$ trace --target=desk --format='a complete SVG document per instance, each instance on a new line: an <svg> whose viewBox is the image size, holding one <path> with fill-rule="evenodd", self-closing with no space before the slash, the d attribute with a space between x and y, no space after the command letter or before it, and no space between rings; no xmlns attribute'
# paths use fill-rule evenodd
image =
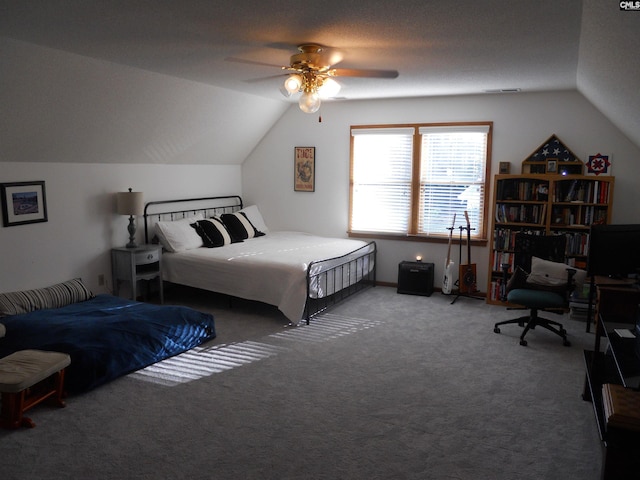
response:
<svg viewBox="0 0 640 480"><path fill-rule="evenodd" d="M640 302L640 290L634 280L626 279L616 279L604 276L596 276L591 278L590 285L586 332L590 332L591 318L596 320L602 316L606 318L619 317L633 317ZM592 308L595 299L595 312Z"/></svg>
<svg viewBox="0 0 640 480"><path fill-rule="evenodd" d="M635 315L623 316L613 314L610 316L600 315L596 325L594 350L584 350L585 370L585 383L582 397L586 401L592 401L596 421L604 452L602 478L608 480L636 479L640 470L640 458L637 454L640 444L640 432L609 426L605 415L602 393L602 385L606 383L622 385L629 388L637 389L640 378L640 357L636 355L635 348L636 339L624 339L614 332L616 328L634 329L636 319ZM621 291L635 293L634 289L614 287L610 293L612 301ZM608 342L608 349L601 351L601 340Z"/></svg>

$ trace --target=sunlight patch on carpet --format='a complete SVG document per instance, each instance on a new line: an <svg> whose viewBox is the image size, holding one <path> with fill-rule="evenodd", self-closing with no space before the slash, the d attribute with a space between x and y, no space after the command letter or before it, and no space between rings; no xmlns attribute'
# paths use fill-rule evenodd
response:
<svg viewBox="0 0 640 480"><path fill-rule="evenodd" d="M322 342L337 338L381 325L384 322L377 320L372 320L350 317L329 313L324 313L316 316L312 319L310 325L302 324L296 328L270 335L270 337L289 341L318 342Z"/></svg>
<svg viewBox="0 0 640 480"><path fill-rule="evenodd" d="M250 341L204 347L196 347L189 351L161 361L130 374L129 377L170 387L190 382L267 358L288 350L284 347L272 344L273 341L306 342L316 343L338 338L381 325L382 321L362 319L329 313L324 313L314 317L310 325L303 324L298 327L264 337L262 342Z"/></svg>
<svg viewBox="0 0 640 480"><path fill-rule="evenodd" d="M149 382L169 386L173 386L193 381L264 359L276 354L284 349L280 347L252 341L246 341L237 343L220 345L209 347L196 347L186 352L161 361L130 374L130 377Z"/></svg>

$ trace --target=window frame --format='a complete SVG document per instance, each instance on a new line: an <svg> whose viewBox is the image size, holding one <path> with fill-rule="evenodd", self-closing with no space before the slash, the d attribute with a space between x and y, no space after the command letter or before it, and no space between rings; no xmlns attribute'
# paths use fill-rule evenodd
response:
<svg viewBox="0 0 640 480"><path fill-rule="evenodd" d="M349 237L358 238L369 238L427 242L439 243L448 242L448 234L428 234L418 233L418 220L420 208L420 191L421 187L420 170L422 142L422 136L420 129L435 127L458 127L462 130L472 127L487 127L485 171L483 199L483 205L481 209L482 221L476 228L475 235L472 230L471 243L477 245L486 245L487 241L489 220L488 215L490 197L492 154L493 121L479 121L477 122L446 122L401 124L355 125L350 126L349 210L347 233ZM354 196L354 135L351 133L355 130L376 130L406 129L413 128L413 142L411 166L412 171L409 227L407 232L401 233L358 231L352 229L352 219Z"/></svg>

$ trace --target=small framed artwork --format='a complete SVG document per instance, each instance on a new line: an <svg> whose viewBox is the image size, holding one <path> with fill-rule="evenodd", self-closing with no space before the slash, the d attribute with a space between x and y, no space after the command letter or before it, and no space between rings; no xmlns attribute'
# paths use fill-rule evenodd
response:
<svg viewBox="0 0 640 480"><path fill-rule="evenodd" d="M547 163L546 173L554 174L557 173L558 169L558 160L556 159L549 159L548 158Z"/></svg>
<svg viewBox="0 0 640 480"><path fill-rule="evenodd" d="M499 162L499 174L509 174L510 172L510 162Z"/></svg>
<svg viewBox="0 0 640 480"><path fill-rule="evenodd" d="M586 162L587 170L587 175L611 175L611 169L612 165L610 156L598 153L595 155L590 155L588 158L590 159Z"/></svg>
<svg viewBox="0 0 640 480"><path fill-rule="evenodd" d="M2 205L3 223L5 227L48 221L47 215L45 185L45 181L33 181L28 182L0 183L0 192Z"/></svg>
<svg viewBox="0 0 640 480"><path fill-rule="evenodd" d="M307 192L315 192L315 147L295 147L294 162L294 191Z"/></svg>

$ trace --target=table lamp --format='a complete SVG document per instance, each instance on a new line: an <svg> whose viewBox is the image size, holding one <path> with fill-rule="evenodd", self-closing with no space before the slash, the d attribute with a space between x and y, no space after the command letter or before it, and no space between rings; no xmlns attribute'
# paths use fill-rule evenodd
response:
<svg viewBox="0 0 640 480"><path fill-rule="evenodd" d="M144 207L143 202L143 196L142 192L133 192L130 187L127 192L117 192L117 213L121 215L129 215L129 223L128 227L129 237L129 243L125 246L128 248L136 248L137 246L135 239L136 226L134 219L134 215L142 215Z"/></svg>

